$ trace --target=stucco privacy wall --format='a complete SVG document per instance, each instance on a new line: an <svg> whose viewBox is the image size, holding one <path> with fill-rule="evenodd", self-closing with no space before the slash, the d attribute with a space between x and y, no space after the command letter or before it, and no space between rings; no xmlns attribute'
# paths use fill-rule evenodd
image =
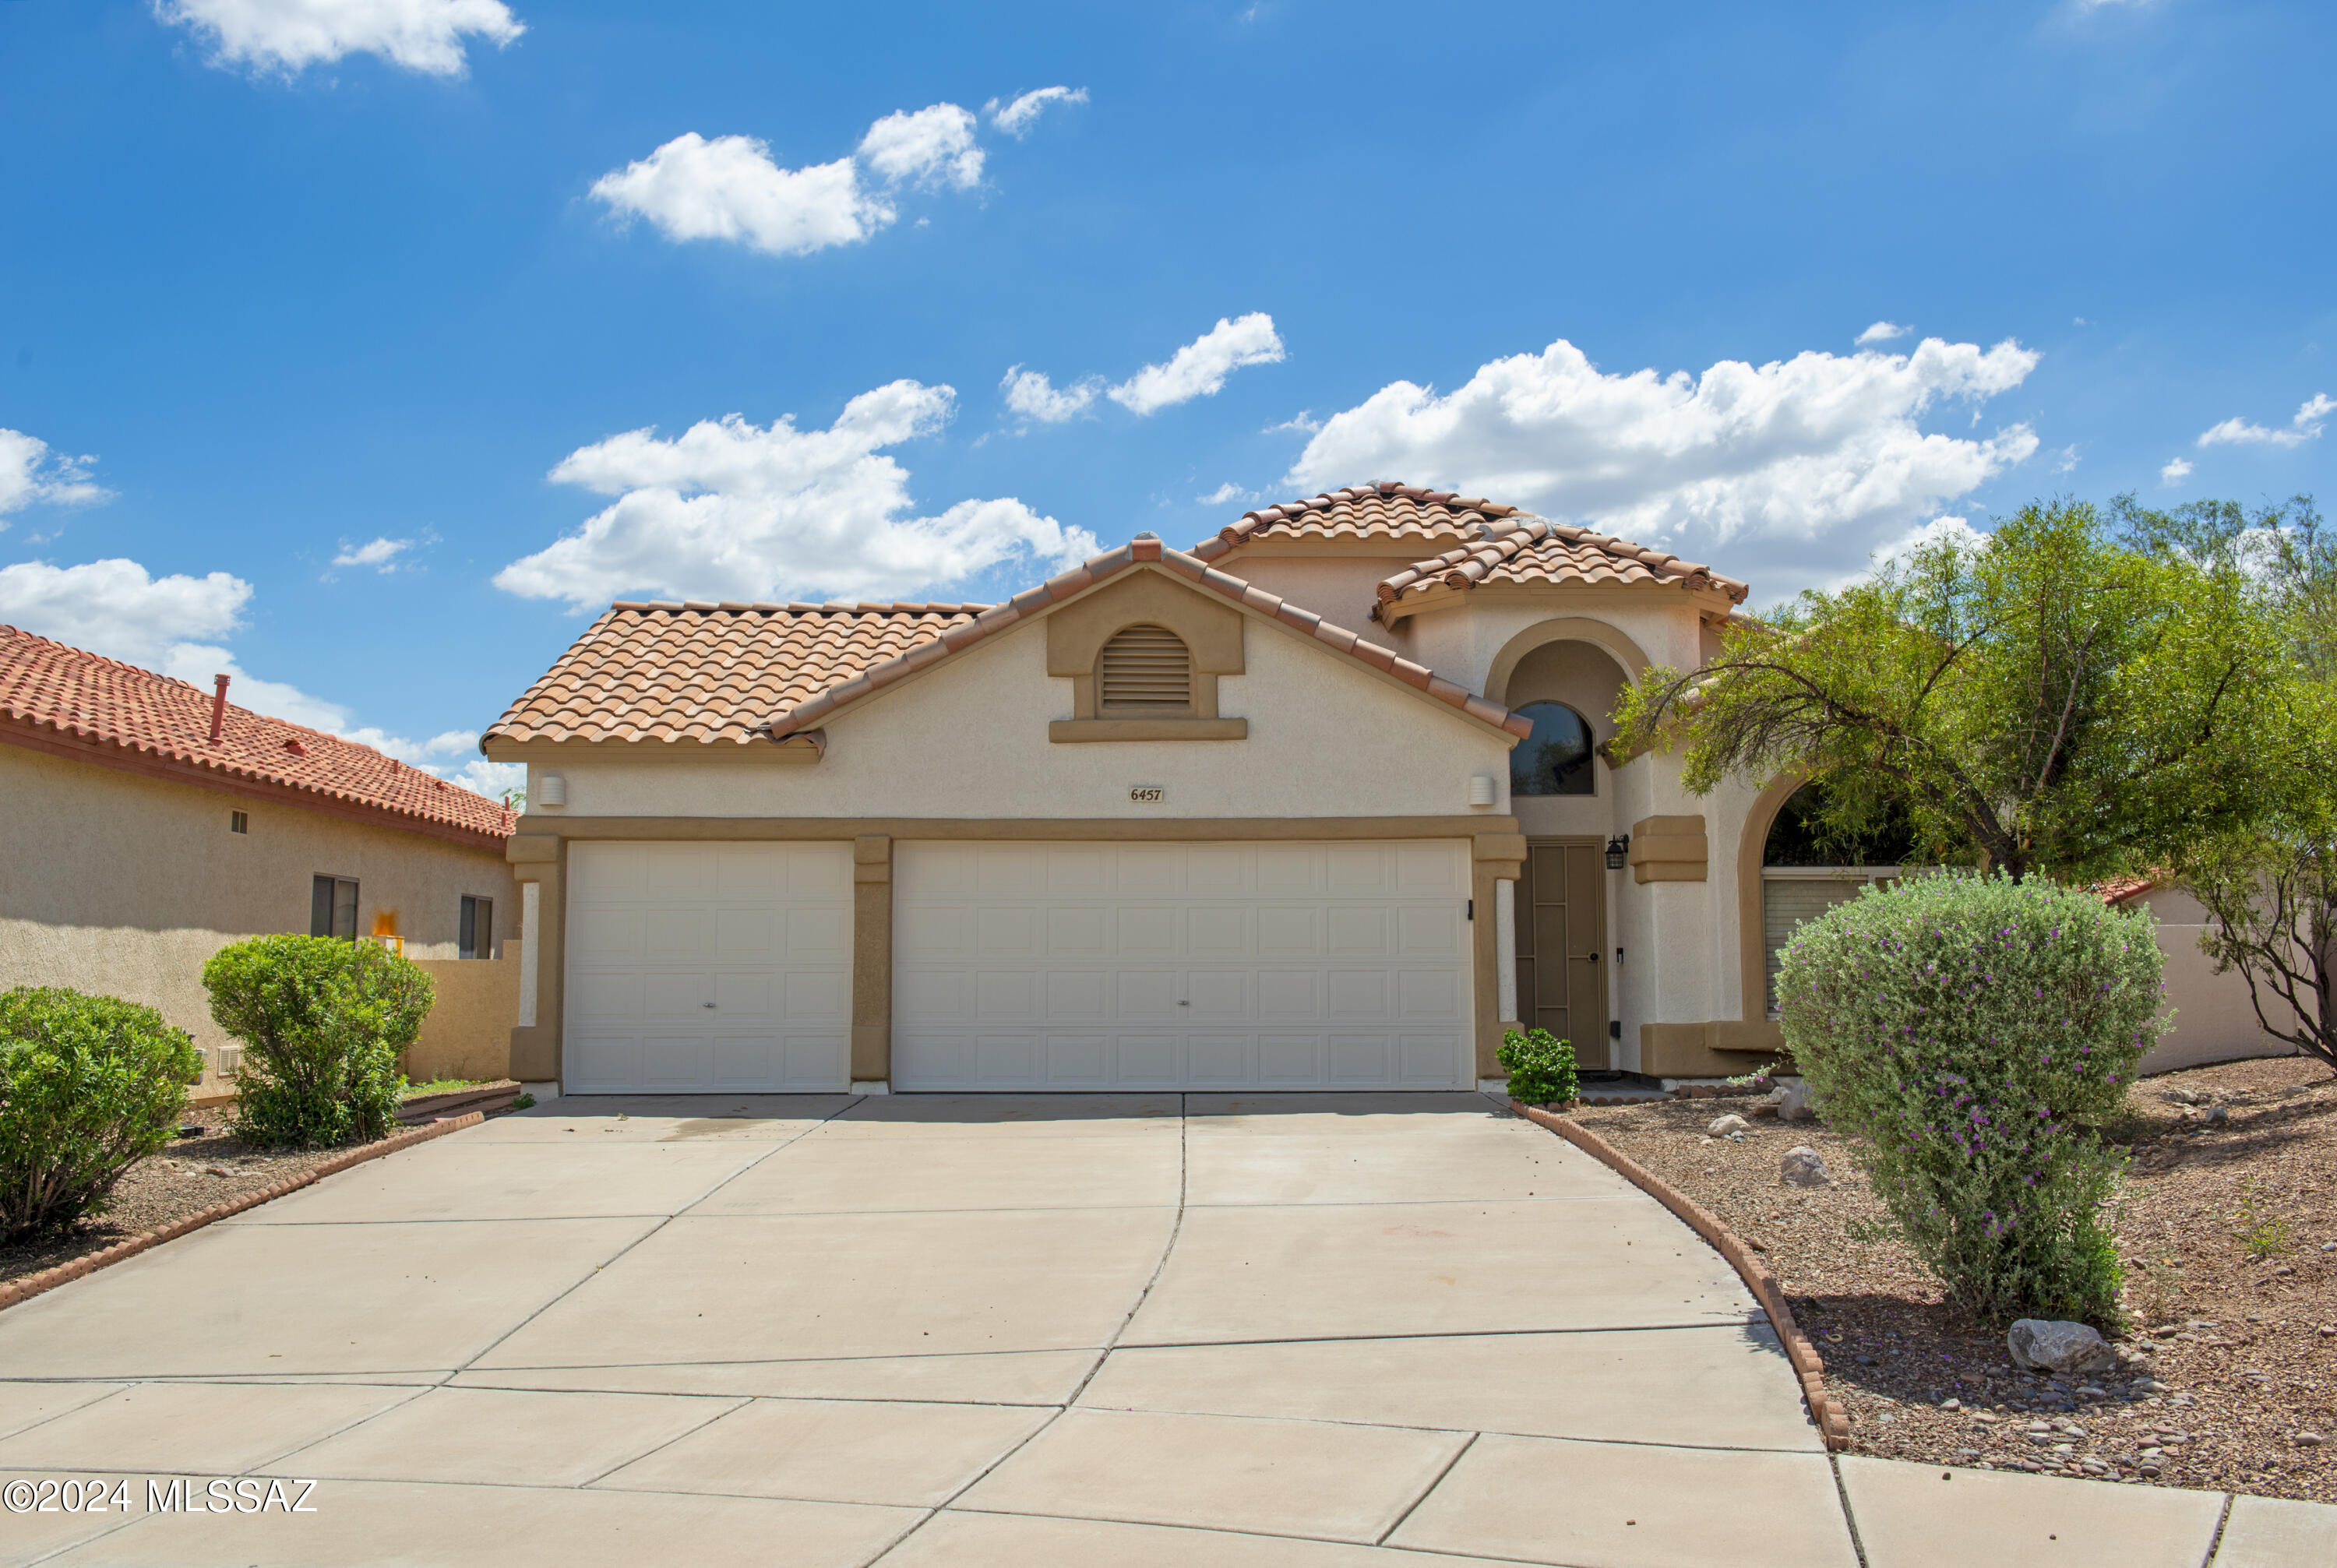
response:
<svg viewBox="0 0 2337 1568"><path fill-rule="evenodd" d="M313 876L354 877L360 884L360 927L372 931L376 915L390 914L411 957L455 959L462 896L494 898L498 927L514 932L520 895L502 855L422 836L0 744L0 989L21 985L61 985L153 1005L204 1048L207 1078L198 1093L225 1093L216 1075L219 1046L232 1044L210 1022L200 967L224 944L255 935L308 932ZM249 813L249 833L230 832L230 811ZM504 1040L509 1019L487 1036L489 1055Z"/></svg>
<svg viewBox="0 0 2337 1568"><path fill-rule="evenodd" d="M2235 970L2218 975L2198 940L2210 923L2205 910L2192 896L2175 888L2155 888L2127 902L2146 907L2157 921L2157 940L2165 957L2166 1013L2172 1013L2175 1025L2144 1058L2139 1071L2147 1074L2240 1058L2292 1054L2294 1048L2262 1031L2245 978ZM2294 1014L2265 991L2264 1018L2279 1028L2294 1028Z"/></svg>
<svg viewBox="0 0 2337 1568"><path fill-rule="evenodd" d="M1245 673L1218 679L1218 712L1250 720L1247 740L1051 744L1048 723L1073 717L1071 681L1046 674L1044 618L1022 623L837 714L826 725L826 752L816 766L567 761L530 763L530 801L542 800L541 776L554 771L566 778L565 808L533 807L520 833L556 830L561 818L618 817L1097 818L1356 817L1464 813L1472 775L1495 777L1494 817L1506 810L1509 737L1276 626L1248 616ZM1134 785L1161 786L1167 796L1155 805L1129 801Z"/></svg>
<svg viewBox="0 0 2337 1568"><path fill-rule="evenodd" d="M522 946L516 936L499 940L495 960L429 959L420 962L435 985L434 1004L416 1040L404 1055L405 1071L410 1082L422 1083L448 1078L498 1080L510 1073L510 1033L517 1014ZM507 916L501 897L497 899L496 919L516 931L519 916L517 896Z"/></svg>

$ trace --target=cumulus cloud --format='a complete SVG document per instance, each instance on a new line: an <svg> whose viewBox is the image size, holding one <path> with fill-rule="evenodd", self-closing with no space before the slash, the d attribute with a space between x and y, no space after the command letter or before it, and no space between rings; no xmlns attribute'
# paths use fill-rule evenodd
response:
<svg viewBox="0 0 2337 1568"><path fill-rule="evenodd" d="M1110 398L1140 416L1218 392L1232 370L1247 365L1277 362L1285 358L1285 348L1267 313L1254 312L1234 319L1221 318L1210 331L1178 350L1165 364L1148 365L1127 381L1109 389Z"/></svg>
<svg viewBox="0 0 2337 1568"><path fill-rule="evenodd" d="M1008 408L1025 419L1040 423L1061 423L1088 409L1101 387L1100 378L1091 377L1060 389L1054 387L1045 373L1023 369L1019 364L1010 368L1001 384Z"/></svg>
<svg viewBox="0 0 2337 1568"><path fill-rule="evenodd" d="M623 219L646 218L671 240L719 240L741 242L771 255L795 255L859 242L895 220L892 206L861 188L856 164L849 158L798 170L777 166L764 142L729 134L709 140L693 132L675 138L640 160L600 177L590 191Z"/></svg>
<svg viewBox="0 0 2337 1568"><path fill-rule="evenodd" d="M2286 428L2269 428L2232 416L2209 428L2197 438L2196 446L2202 449L2217 445L2268 445L2290 448L2321 436L2324 423L2332 412L2337 412L2337 405L2326 394L2318 394L2301 405Z"/></svg>
<svg viewBox="0 0 2337 1568"><path fill-rule="evenodd" d="M1862 347L1876 343L1891 341L1909 335L1912 329L1886 320L1877 320L1865 328L1856 338L1855 344Z"/></svg>
<svg viewBox="0 0 2337 1568"><path fill-rule="evenodd" d="M1197 503L1207 505L1220 505L1237 501L1245 501L1255 498L1252 494L1235 483L1227 481L1206 495L1196 497Z"/></svg>
<svg viewBox="0 0 2337 1568"><path fill-rule="evenodd" d="M1930 338L1905 354L1809 352L1759 367L1726 359L1701 372L1604 374L1569 342L1487 364L1449 395L1401 380L1328 419L1294 464L1286 483L1314 489L1384 478L1453 486L1641 540L1753 579L1765 595L1827 580L2038 449L2038 438L2027 424L2010 424L1981 440L1924 432L1919 419L1946 398L1977 406L2021 384L2039 356L2009 340L1989 348Z"/></svg>
<svg viewBox="0 0 2337 1568"><path fill-rule="evenodd" d="M366 544L353 548L345 545L331 560L336 567L369 568L385 574L396 570L397 557L414 545L414 540L377 537Z"/></svg>
<svg viewBox="0 0 2337 1568"><path fill-rule="evenodd" d="M1300 412L1289 419L1263 427L1261 433L1269 435L1294 432L1311 435L1322 429L1322 422L1313 416L1311 408Z"/></svg>
<svg viewBox="0 0 2337 1568"><path fill-rule="evenodd" d="M736 414L699 423L670 441L638 429L578 449L551 471L550 478L617 498L572 534L502 570L495 585L523 597L564 600L581 608L636 593L699 599L883 598L958 581L1011 561L1063 567L1097 551L1087 530L1065 527L1012 498L961 501L934 516L913 516L907 471L882 449L940 430L953 412L954 389L901 380L855 397L827 429L799 430L791 415L760 428Z"/></svg>
<svg viewBox="0 0 2337 1568"><path fill-rule="evenodd" d="M2194 465L2187 460L2178 457L2170 460L2160 469L2160 477L2162 484L2171 486L2179 484L2194 471Z"/></svg>
<svg viewBox="0 0 2337 1568"><path fill-rule="evenodd" d="M0 516L35 504L83 505L108 499L111 494L90 479L88 469L95 458L54 454L44 441L19 431L0 426Z"/></svg>
<svg viewBox="0 0 2337 1568"><path fill-rule="evenodd" d="M1022 93L1002 106L996 99L984 106L992 124L1002 132L1018 139L1025 137L1046 108L1052 103L1086 103L1090 99L1086 89L1054 85Z"/></svg>
<svg viewBox="0 0 2337 1568"><path fill-rule="evenodd" d="M476 37L502 48L520 37L524 27L501 0L154 0L156 15L164 24L186 26L209 42L216 64L293 74L311 64L330 64L350 54L370 53L406 69L444 77L459 77L467 71L466 39Z"/></svg>
<svg viewBox="0 0 2337 1568"><path fill-rule="evenodd" d="M961 190L970 190L980 183L985 155L974 142L975 116L956 103L942 103L914 113L898 111L873 123L860 145L857 155L889 183L914 183L927 187L945 183Z"/></svg>

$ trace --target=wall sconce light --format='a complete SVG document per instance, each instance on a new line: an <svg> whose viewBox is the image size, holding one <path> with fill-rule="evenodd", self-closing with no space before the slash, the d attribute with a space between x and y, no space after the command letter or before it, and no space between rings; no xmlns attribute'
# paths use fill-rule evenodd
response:
<svg viewBox="0 0 2337 1568"><path fill-rule="evenodd" d="M1608 869L1619 871L1625 867L1629 842L1628 834L1610 838L1605 846L1605 862Z"/></svg>

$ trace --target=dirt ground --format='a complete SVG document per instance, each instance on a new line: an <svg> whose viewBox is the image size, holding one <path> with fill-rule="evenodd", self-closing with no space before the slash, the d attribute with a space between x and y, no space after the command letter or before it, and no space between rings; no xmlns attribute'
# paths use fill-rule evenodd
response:
<svg viewBox="0 0 2337 1568"><path fill-rule="evenodd" d="M1940 1285L1896 1237L1845 1141L1821 1125L1755 1118L1741 1142L1706 1136L1709 1122L1752 1102L1703 1100L1580 1109L1578 1120L1705 1205L1770 1259L1825 1361L1827 1384L1850 1411L1853 1451L1936 1464L2050 1471L2115 1480L2337 1502L2337 1081L2316 1061L2294 1057L2222 1064L2145 1079L2133 1088L2118 1138L2132 1152L2118 1221L2129 1315L2117 1372L2063 1379L2019 1372L2006 1352L2001 1325L1975 1323L1945 1303ZM1789 1188L1779 1180L1780 1156L1799 1144L1817 1150L1837 1180L1830 1188Z"/></svg>

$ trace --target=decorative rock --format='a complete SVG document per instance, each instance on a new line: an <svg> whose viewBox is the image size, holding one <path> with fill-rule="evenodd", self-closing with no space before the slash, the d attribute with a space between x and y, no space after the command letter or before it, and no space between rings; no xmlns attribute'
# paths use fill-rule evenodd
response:
<svg viewBox="0 0 2337 1568"><path fill-rule="evenodd" d="M1719 1137L1733 1133L1740 1133L1749 1130L1749 1124L1743 1116L1733 1113L1722 1115L1712 1122L1707 1128L1707 1134L1714 1137Z"/></svg>
<svg viewBox="0 0 2337 1568"><path fill-rule="evenodd" d="M2026 1318L2013 1322L2007 1337L2008 1352L2019 1367L2067 1373L2079 1373L2108 1369L2116 1365L2116 1352L2091 1326L2075 1322Z"/></svg>
<svg viewBox="0 0 2337 1568"><path fill-rule="evenodd" d="M2162 1098L2169 1102L2187 1105L2199 1103L2199 1095L2190 1089L2176 1087L2163 1092Z"/></svg>
<svg viewBox="0 0 2337 1568"><path fill-rule="evenodd" d="M2301 1430L2293 1435L2292 1441L2301 1446L2316 1446L2322 1445L2322 1437L2319 1433L2309 1430Z"/></svg>
<svg viewBox="0 0 2337 1568"><path fill-rule="evenodd" d="M2222 1105L2209 1106L2203 1113L2202 1120L2207 1124L2219 1124L2228 1122L2230 1115L2229 1108Z"/></svg>
<svg viewBox="0 0 2337 1568"><path fill-rule="evenodd" d="M1796 1146L1782 1158L1780 1167L1781 1181L1787 1184L1806 1187L1832 1185L1833 1179L1822 1157L1814 1150L1806 1146Z"/></svg>
<svg viewBox="0 0 2337 1568"><path fill-rule="evenodd" d="M1761 1101L1755 1103L1750 1110L1750 1114L1754 1119L1770 1118L1775 1119L1778 1114L1778 1106L1774 1102L1767 1101Z"/></svg>
<svg viewBox="0 0 2337 1568"><path fill-rule="evenodd" d="M1780 1120L1790 1122L1815 1120L1818 1113L1814 1093L1804 1081L1795 1080L1779 1084L1770 1096Z"/></svg>

